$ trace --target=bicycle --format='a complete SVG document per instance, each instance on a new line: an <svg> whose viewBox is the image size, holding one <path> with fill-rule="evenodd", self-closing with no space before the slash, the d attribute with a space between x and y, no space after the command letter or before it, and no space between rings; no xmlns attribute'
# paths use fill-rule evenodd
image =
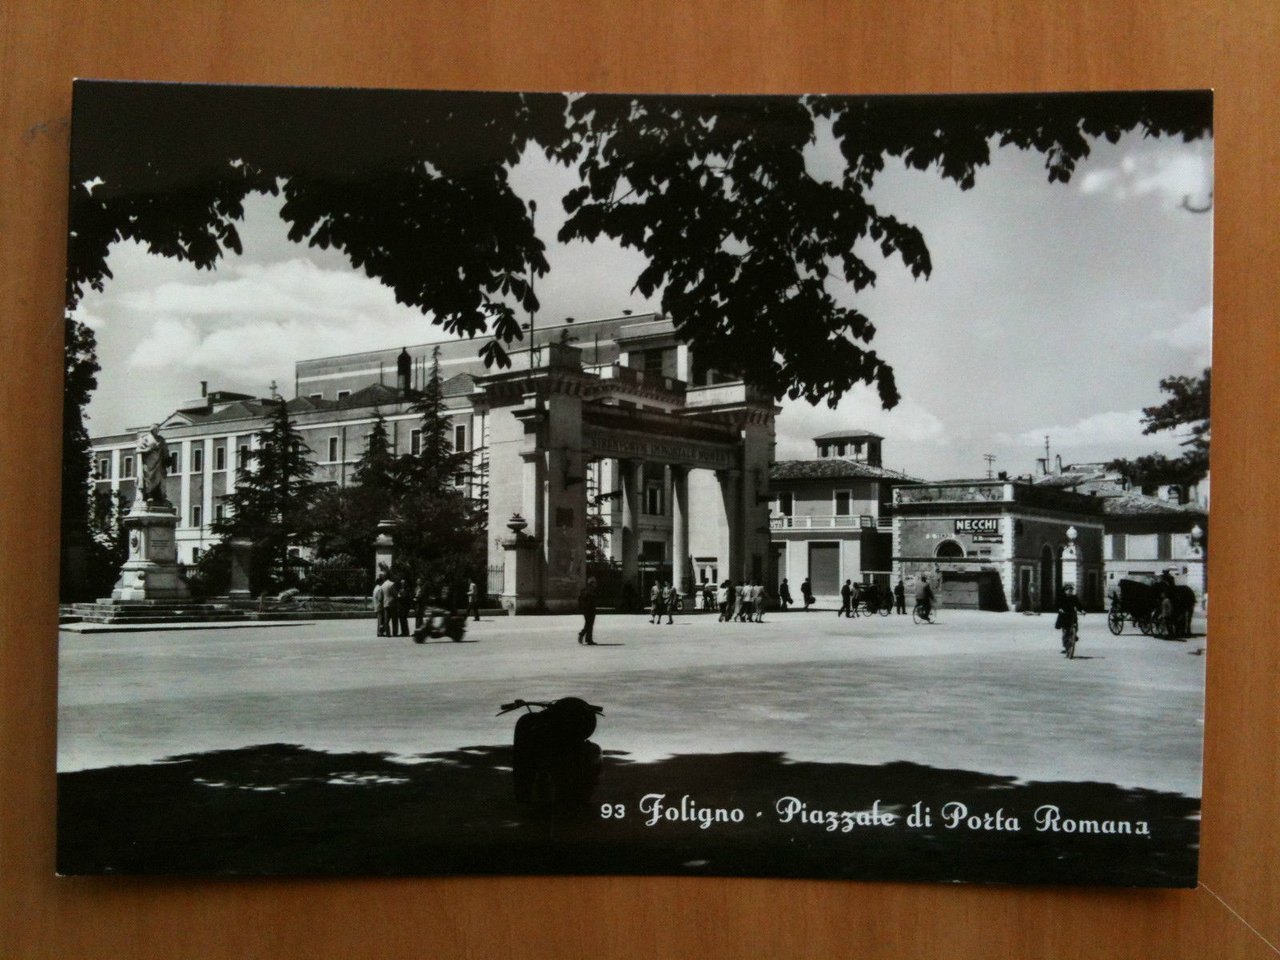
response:
<svg viewBox="0 0 1280 960"><path fill-rule="evenodd" d="M921 602L917 602L912 610L913 623L917 624L924 623L932 624L936 622L936 615L937 613L936 604L928 604Z"/></svg>
<svg viewBox="0 0 1280 960"><path fill-rule="evenodd" d="M1066 629L1064 639L1064 653L1068 659L1074 659L1075 652L1078 639L1078 623L1073 623Z"/></svg>

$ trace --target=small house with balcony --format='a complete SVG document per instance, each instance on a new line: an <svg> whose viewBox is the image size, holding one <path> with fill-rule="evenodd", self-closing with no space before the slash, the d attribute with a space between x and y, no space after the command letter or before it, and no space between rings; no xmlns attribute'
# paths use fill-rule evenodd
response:
<svg viewBox="0 0 1280 960"><path fill-rule="evenodd" d="M816 456L812 459L781 461L773 465L770 474L771 567L776 571L773 587L786 577L793 597L799 598L801 583L808 578L819 604L838 603L843 582L888 584L891 569L894 489L921 481L882 465L882 437L864 430L830 432L814 438Z"/></svg>

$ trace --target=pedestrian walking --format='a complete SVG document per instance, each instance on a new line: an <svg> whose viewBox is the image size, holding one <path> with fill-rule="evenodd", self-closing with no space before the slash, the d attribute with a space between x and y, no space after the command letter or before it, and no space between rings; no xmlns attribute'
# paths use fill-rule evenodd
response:
<svg viewBox="0 0 1280 960"><path fill-rule="evenodd" d="M593 628L596 615L596 578L588 578L578 598L579 611L583 617L583 626L578 635L578 644L583 645L597 645L593 639Z"/></svg>
<svg viewBox="0 0 1280 960"><path fill-rule="evenodd" d="M801 593L804 604L804 611L807 612L810 607L814 602L814 597L810 580L807 576L803 581L801 587Z"/></svg>
<svg viewBox="0 0 1280 960"><path fill-rule="evenodd" d="M905 587L903 579L900 577L895 586L893 592L897 614L906 614L905 603Z"/></svg>
<svg viewBox="0 0 1280 960"><path fill-rule="evenodd" d="M753 587L754 594L753 598L754 604L755 622L762 624L766 599L765 589L762 583L757 582Z"/></svg>
<svg viewBox="0 0 1280 960"><path fill-rule="evenodd" d="M778 593L780 608L784 613L793 602L789 587L788 580L784 577L780 584Z"/></svg>
<svg viewBox="0 0 1280 960"><path fill-rule="evenodd" d="M429 601L429 585L425 576L420 576L416 582L413 601L415 618L415 632L423 625L425 610Z"/></svg>
<svg viewBox="0 0 1280 960"><path fill-rule="evenodd" d="M668 618L667 624L673 624L672 614L676 608L679 598L679 594L676 586L673 581L667 588L664 598L664 605Z"/></svg>
<svg viewBox="0 0 1280 960"><path fill-rule="evenodd" d="M837 614L838 617L845 616L852 616L851 602L852 596L851 580L847 578L840 590L841 600L841 606Z"/></svg>
<svg viewBox="0 0 1280 960"><path fill-rule="evenodd" d="M721 582L717 592L717 603L719 611L718 622L728 622L730 618L730 608L732 592L732 586L730 581L727 579Z"/></svg>
<svg viewBox="0 0 1280 960"><path fill-rule="evenodd" d="M741 584L736 589L734 617L735 622L742 622L744 616L746 601L746 584Z"/></svg>
<svg viewBox="0 0 1280 960"><path fill-rule="evenodd" d="M650 592L650 600L651 624L658 624L662 615L663 600L664 596L663 585L660 581L655 581Z"/></svg>

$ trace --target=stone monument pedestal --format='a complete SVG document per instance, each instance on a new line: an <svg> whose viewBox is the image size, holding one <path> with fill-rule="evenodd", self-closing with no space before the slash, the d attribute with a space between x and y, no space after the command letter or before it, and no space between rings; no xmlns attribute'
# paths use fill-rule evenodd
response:
<svg viewBox="0 0 1280 960"><path fill-rule="evenodd" d="M178 521L177 510L169 503L148 503L138 499L122 521L130 551L111 596L112 601L185 600L189 596L186 584L178 577L175 532Z"/></svg>

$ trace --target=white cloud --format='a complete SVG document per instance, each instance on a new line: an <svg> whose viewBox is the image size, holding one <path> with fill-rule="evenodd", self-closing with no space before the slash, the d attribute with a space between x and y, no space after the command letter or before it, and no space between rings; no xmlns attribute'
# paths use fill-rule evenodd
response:
<svg viewBox="0 0 1280 960"><path fill-rule="evenodd" d="M1195 206L1203 206L1210 200L1212 192L1212 141L1204 141L1194 150L1182 144L1165 144L1153 147L1143 146L1127 154L1114 166L1089 169L1080 179L1080 191L1085 194L1105 194L1117 200L1156 195L1168 206L1180 206L1185 200Z"/></svg>
<svg viewBox="0 0 1280 960"><path fill-rule="evenodd" d="M1212 329L1212 305L1206 304L1184 316L1180 322L1171 327L1153 330L1150 335L1152 339L1172 346L1189 354L1197 366L1208 366L1211 361Z"/></svg>
<svg viewBox="0 0 1280 960"><path fill-rule="evenodd" d="M943 446L949 442L949 434L943 422L925 407L911 400L903 400L891 412L882 409L877 395L868 388L858 387L848 393L835 410L824 406L814 407L803 401L782 401L782 412L776 420L777 444L776 456L778 460L811 458L814 454L812 437L839 429L864 429L885 436L887 443L885 454L886 466L893 466L896 461L891 443Z"/></svg>
<svg viewBox="0 0 1280 960"><path fill-rule="evenodd" d="M999 434L994 437L997 443L1041 448L1047 434L1054 449L1092 447L1103 447L1117 450L1144 449L1170 453L1178 449L1177 438L1169 433L1143 435L1142 409L1111 411L1094 414L1070 424L1038 427L1015 435Z"/></svg>

